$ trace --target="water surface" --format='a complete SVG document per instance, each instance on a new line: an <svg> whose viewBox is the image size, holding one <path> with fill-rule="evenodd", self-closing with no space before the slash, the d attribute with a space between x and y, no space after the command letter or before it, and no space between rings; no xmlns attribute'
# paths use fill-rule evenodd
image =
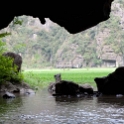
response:
<svg viewBox="0 0 124 124"><path fill-rule="evenodd" d="M3 99L0 95L0 124L124 124L124 97L111 96L93 97L73 98L75 97L54 97L49 94L47 90L48 89L41 89L36 92L36 94L32 95L17 96L15 99Z"/></svg>

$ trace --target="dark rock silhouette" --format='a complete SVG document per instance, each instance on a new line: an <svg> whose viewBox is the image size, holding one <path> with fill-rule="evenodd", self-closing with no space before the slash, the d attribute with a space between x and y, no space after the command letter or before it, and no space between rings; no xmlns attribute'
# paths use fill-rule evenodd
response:
<svg viewBox="0 0 124 124"><path fill-rule="evenodd" d="M3 53L3 56L9 57L13 58L13 66L12 64L13 68L15 64L17 67L17 72L19 73L21 71L22 59L21 55L19 54L17 54L13 52L5 52L7 53Z"/></svg>
<svg viewBox="0 0 124 124"><path fill-rule="evenodd" d="M96 83L98 91L99 92L103 94L109 95L124 94L124 67L122 66L123 67L118 67L115 71L111 73L106 76L102 77L96 77L94 80Z"/></svg>
<svg viewBox="0 0 124 124"><path fill-rule="evenodd" d="M93 87L91 85L87 84L82 84L84 85L79 86L79 91L82 93L94 94Z"/></svg>
<svg viewBox="0 0 124 124"><path fill-rule="evenodd" d="M71 81L62 80L59 82L55 83L55 93L58 95L75 95L79 93L79 85Z"/></svg>
<svg viewBox="0 0 124 124"><path fill-rule="evenodd" d="M54 75L55 81L54 83L50 83L49 88L48 86L48 90L53 96L57 96L60 95L58 96L63 95L70 95L75 96L79 94L93 94L93 88L90 86L82 86L78 84L77 84L74 82L73 81L61 80L61 74L56 74L58 75Z"/></svg>

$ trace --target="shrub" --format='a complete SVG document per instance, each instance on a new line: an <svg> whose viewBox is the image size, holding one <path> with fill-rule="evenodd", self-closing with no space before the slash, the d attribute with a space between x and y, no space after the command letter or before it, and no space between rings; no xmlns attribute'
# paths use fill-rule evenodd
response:
<svg viewBox="0 0 124 124"><path fill-rule="evenodd" d="M21 72L20 73L16 73L17 68L16 64L13 68L13 65L12 67L13 59L14 58L6 57L2 55L4 51L5 52L6 51L4 45L5 47L5 42L4 44L1 40L0 42L0 83L2 83L6 81L9 81L13 83L17 82L21 82L23 78L23 76Z"/></svg>

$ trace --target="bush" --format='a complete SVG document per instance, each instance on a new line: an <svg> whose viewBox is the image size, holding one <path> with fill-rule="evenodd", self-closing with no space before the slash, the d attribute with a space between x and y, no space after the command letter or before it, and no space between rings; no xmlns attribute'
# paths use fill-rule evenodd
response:
<svg viewBox="0 0 124 124"><path fill-rule="evenodd" d="M16 74L17 70L16 72L17 68L16 64L13 68L12 64L13 66L13 58L2 56L4 55L2 55L4 51L5 53L5 46L4 48L5 44L5 42L4 44L1 40L0 43L0 83L2 83L6 81L10 81L11 83L20 82L22 81L23 77L22 73L21 72L17 73Z"/></svg>

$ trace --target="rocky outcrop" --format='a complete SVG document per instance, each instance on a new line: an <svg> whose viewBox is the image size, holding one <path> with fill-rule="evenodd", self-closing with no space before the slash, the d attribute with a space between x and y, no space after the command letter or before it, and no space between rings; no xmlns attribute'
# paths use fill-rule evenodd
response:
<svg viewBox="0 0 124 124"><path fill-rule="evenodd" d="M16 96L16 94L19 95L24 95L35 94L35 91L27 84L23 82L21 83L16 83L14 84L10 82L6 81L5 83L1 84L0 85L0 93L3 94L3 98L16 98L13 96Z"/></svg>
<svg viewBox="0 0 124 124"><path fill-rule="evenodd" d="M74 82L70 81L62 80L59 82L50 84L50 87L49 85L48 90L50 93L51 94L54 96L58 96L69 95L73 96L82 95L93 95L93 89L90 87L83 86L79 85Z"/></svg>
<svg viewBox="0 0 124 124"><path fill-rule="evenodd" d="M123 94L124 96L124 66L120 67L116 68L116 69L115 71L111 73L106 76L102 77L96 77L94 80L96 83L98 91L99 92L106 95L112 95Z"/></svg>
<svg viewBox="0 0 124 124"><path fill-rule="evenodd" d="M5 92L5 94L3 96L4 99L13 98L17 97L12 93L8 92Z"/></svg>
<svg viewBox="0 0 124 124"><path fill-rule="evenodd" d="M73 96L82 95L92 95L94 94L93 89L89 84L81 85L78 84L72 81L62 80L61 79L61 74L56 74L55 76L54 74L55 82L51 83L50 84L48 88L48 92L54 96L58 96L69 95Z"/></svg>
<svg viewBox="0 0 124 124"><path fill-rule="evenodd" d="M14 67L16 64L17 68L17 72L18 74L21 70L22 63L22 59L21 55L13 52L7 52L3 53L3 56L12 58L13 60L12 66Z"/></svg>

